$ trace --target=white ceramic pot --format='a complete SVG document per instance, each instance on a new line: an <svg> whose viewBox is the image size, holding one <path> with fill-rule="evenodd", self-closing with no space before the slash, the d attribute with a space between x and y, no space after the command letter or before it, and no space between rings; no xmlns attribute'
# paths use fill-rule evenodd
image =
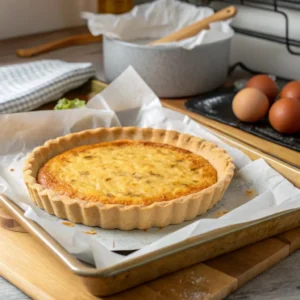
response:
<svg viewBox="0 0 300 300"><path fill-rule="evenodd" d="M220 86L225 82L227 75L229 63L229 55L231 38L226 39L208 44L200 45L191 50L187 50L179 47L153 46L132 43L106 37L104 37L103 42L104 66L104 73L107 81L111 82L123 72L130 65L135 69L150 87L159 97L172 98L191 96L210 91Z"/></svg>

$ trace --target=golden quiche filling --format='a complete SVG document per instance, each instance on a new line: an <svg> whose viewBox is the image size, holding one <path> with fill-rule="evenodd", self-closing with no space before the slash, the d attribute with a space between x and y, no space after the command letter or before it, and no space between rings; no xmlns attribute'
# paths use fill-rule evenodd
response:
<svg viewBox="0 0 300 300"><path fill-rule="evenodd" d="M211 186L217 182L217 172L207 160L202 157L187 150L164 144L149 142L126 140L119 140L110 142L81 146L64 152L52 158L39 170L37 180L44 188L52 189L59 194L88 201L99 202L106 204L121 204L125 205L142 204L148 205L156 202L170 200L196 192Z"/></svg>

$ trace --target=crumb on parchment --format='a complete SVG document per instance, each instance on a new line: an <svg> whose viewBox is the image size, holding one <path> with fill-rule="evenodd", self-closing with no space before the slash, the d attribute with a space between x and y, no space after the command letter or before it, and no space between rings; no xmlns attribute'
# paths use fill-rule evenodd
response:
<svg viewBox="0 0 300 300"><path fill-rule="evenodd" d="M255 189L250 189L252 190L248 189L250 190L246 190L246 195L251 199L257 196L258 195Z"/></svg>
<svg viewBox="0 0 300 300"><path fill-rule="evenodd" d="M215 216L220 217L224 215L230 211L226 210L222 210L224 211L220 211L215 214L217 215Z"/></svg>
<svg viewBox="0 0 300 300"><path fill-rule="evenodd" d="M12 168L9 170L12 172L16 171Z"/></svg>
<svg viewBox="0 0 300 300"><path fill-rule="evenodd" d="M63 221L62 224L69 227L74 227L75 225L75 224L67 221Z"/></svg>
<svg viewBox="0 0 300 300"><path fill-rule="evenodd" d="M85 234L94 235L98 233L94 230L92 229L88 231L84 231Z"/></svg>
<svg viewBox="0 0 300 300"><path fill-rule="evenodd" d="M247 189L246 194L250 196L251 194L252 196L253 192L252 190L248 190Z"/></svg>

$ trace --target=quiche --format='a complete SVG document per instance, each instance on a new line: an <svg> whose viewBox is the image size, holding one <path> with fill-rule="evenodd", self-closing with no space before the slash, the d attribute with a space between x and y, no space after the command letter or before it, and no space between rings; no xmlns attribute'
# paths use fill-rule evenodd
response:
<svg viewBox="0 0 300 300"><path fill-rule="evenodd" d="M127 127L117 127L113 128L100 128L67 135L47 142L42 146L37 148L28 156L24 169L24 180L32 198L39 207L60 218L67 219L71 222L111 229L116 228L124 230L139 229L146 229L152 227L163 227L193 219L215 205L222 197L232 178L234 171L234 165L229 155L222 149L211 143L199 138L177 132L158 129Z"/></svg>

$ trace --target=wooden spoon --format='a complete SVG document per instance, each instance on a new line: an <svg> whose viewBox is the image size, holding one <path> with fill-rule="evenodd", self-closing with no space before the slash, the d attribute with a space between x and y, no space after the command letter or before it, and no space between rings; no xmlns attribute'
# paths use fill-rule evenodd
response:
<svg viewBox="0 0 300 300"><path fill-rule="evenodd" d="M234 6L229 6L217 12L213 15L185 27L184 28L158 40L151 42L150 45L157 45L159 44L173 42L182 40L193 36L197 34L202 30L207 28L209 25L211 23L219 21L223 21L232 17L236 15L238 9Z"/></svg>
<svg viewBox="0 0 300 300"><path fill-rule="evenodd" d="M62 48L75 45L80 45L103 41L102 40L102 36L93 36L90 34L82 34L80 35L72 36L58 40L43 44L32 48L24 49L20 49L16 52L19 57L29 57L61 48Z"/></svg>

